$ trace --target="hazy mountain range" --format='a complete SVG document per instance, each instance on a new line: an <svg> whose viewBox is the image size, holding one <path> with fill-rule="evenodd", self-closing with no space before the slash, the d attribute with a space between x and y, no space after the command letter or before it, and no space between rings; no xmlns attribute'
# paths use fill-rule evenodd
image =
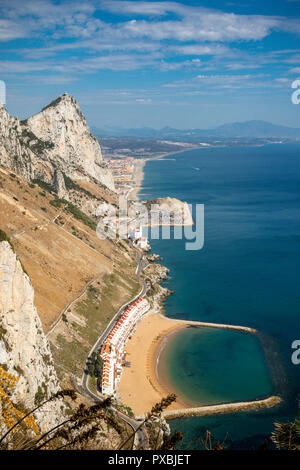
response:
<svg viewBox="0 0 300 470"><path fill-rule="evenodd" d="M159 130L149 127L124 129L112 127L107 127L100 129L94 128L93 131L98 137L104 136L117 137L136 137L141 138L164 139L176 140L180 139L187 140L194 140L206 138L221 138L219 139L236 138L240 139L247 138L277 138L300 139L300 128L296 128L273 124L269 122L257 120L252 121L229 123L210 129L188 129L182 130L169 127L165 127Z"/></svg>

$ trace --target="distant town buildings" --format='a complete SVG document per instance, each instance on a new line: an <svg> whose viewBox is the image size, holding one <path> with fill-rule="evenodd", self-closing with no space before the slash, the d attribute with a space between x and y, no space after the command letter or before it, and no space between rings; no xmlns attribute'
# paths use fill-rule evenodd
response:
<svg viewBox="0 0 300 470"><path fill-rule="evenodd" d="M137 243L140 248L144 250L147 250L149 247L148 241L147 237L141 237L139 238Z"/></svg>
<svg viewBox="0 0 300 470"><path fill-rule="evenodd" d="M128 184L133 182L134 165L135 159L131 157L121 158L112 159L108 161L109 168L111 169L113 176L116 189L120 192L125 189L128 189Z"/></svg>

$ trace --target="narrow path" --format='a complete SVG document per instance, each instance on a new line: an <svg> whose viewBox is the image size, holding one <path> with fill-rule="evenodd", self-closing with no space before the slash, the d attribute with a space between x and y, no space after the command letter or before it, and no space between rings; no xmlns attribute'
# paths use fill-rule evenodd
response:
<svg viewBox="0 0 300 470"><path fill-rule="evenodd" d="M66 311L71 305L79 300L86 292L89 286L101 278L102 275L95 277L89 281L88 282L83 288L78 295L74 296L68 303L60 312L58 316L52 324L46 333L46 337L50 336L49 335L54 329L61 320L63 315Z"/></svg>
<svg viewBox="0 0 300 470"><path fill-rule="evenodd" d="M39 216L44 218L46 221L46 223L41 225L38 225L36 224L32 226L22 229L19 230L8 236L11 239L17 238L20 235L32 230L37 227L39 229L45 228L46 227L51 223L55 223L56 219L62 214L60 213L59 213L52 219L48 219L41 214L39 214ZM36 212L38 214L38 212L34 210L32 211Z"/></svg>

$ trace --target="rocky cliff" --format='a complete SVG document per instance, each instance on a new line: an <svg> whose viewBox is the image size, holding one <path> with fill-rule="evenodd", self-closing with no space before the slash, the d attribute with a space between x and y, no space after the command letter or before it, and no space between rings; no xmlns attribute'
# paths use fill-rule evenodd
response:
<svg viewBox="0 0 300 470"><path fill-rule="evenodd" d="M61 177L58 173L65 174L72 179L90 181L114 190L114 185L112 175L102 157L100 145L96 138L92 135L76 100L68 95L64 94L44 108L41 112L21 122L15 117L11 117L5 108L0 103L0 164L14 171L29 180L38 179L55 186Z"/></svg>
<svg viewBox="0 0 300 470"><path fill-rule="evenodd" d="M64 94L44 108L41 112L28 119L25 123L31 131L40 139L47 142L51 142L53 146L48 152L49 158L62 170L71 178L82 178L89 176L111 189L115 189L111 173L108 169L102 158L101 149L98 141L91 133L87 125L86 120L81 111L78 104L75 99L67 94Z"/></svg>
<svg viewBox="0 0 300 470"><path fill-rule="evenodd" d="M33 162L38 158L31 149L25 135L26 133L25 128L16 117L11 117L0 102L0 163L4 166L13 170L25 178L29 180L34 178L35 172L39 170L33 168ZM43 171L46 172L46 166ZM31 140L32 144L35 141Z"/></svg>
<svg viewBox="0 0 300 470"><path fill-rule="evenodd" d="M28 276L24 272L20 262L7 241L2 241L0 245L0 364L2 369L16 378L16 383L10 394L11 401L15 404L20 404L27 409L31 409L39 402L59 390L59 386L49 345L43 332L41 322L34 304L34 291ZM46 405L41 412L36 414L36 421L44 429L48 429L59 421L62 417L63 404L56 401Z"/></svg>

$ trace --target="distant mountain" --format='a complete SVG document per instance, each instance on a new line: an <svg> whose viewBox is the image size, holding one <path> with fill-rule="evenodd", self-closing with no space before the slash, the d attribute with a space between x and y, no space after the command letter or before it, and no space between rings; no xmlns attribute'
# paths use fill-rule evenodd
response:
<svg viewBox="0 0 300 470"><path fill-rule="evenodd" d="M218 138L222 139L235 138L241 139L246 138L277 138L300 139L300 128L295 128L273 124L269 122L257 120L241 122L226 124L210 129L177 129L169 127L165 127L159 130L147 127L141 128L137 128L123 129L117 128L93 129L93 132L99 137L130 137L160 139L183 140L193 141L198 139L213 138Z"/></svg>
<svg viewBox="0 0 300 470"><path fill-rule="evenodd" d="M300 129L280 125L276 125L269 122L257 120L252 120L254 121L238 122L230 124L226 124L219 126L212 130L213 135L217 136L228 137L235 137L240 138L247 137L269 138L273 137L278 138L300 138Z"/></svg>

